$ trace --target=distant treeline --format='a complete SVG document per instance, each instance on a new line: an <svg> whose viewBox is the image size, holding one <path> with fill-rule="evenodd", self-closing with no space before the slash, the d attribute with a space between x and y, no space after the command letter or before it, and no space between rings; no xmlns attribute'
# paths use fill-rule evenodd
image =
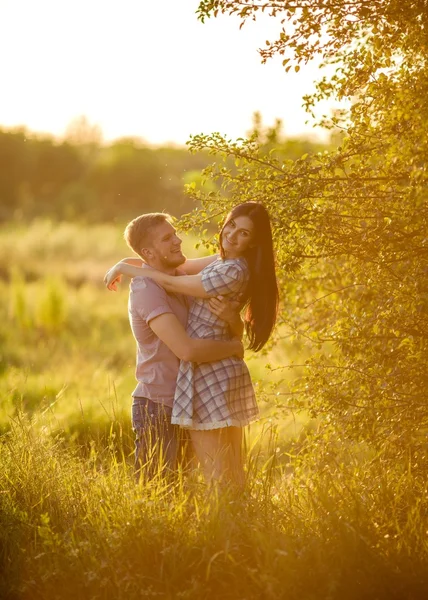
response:
<svg viewBox="0 0 428 600"><path fill-rule="evenodd" d="M0 130L0 221L19 218L25 220L39 216L61 219L82 219L90 221L125 220L143 212L165 210L176 216L189 212L194 206L194 202L184 194L184 184L199 179L201 170L214 160L206 153L190 154L186 148L174 147L151 147L138 139L126 138L106 144L79 128L78 135L71 135L61 142L50 136L33 134L24 129ZM296 159L306 152L325 148L318 144L305 140L290 140L281 140L281 149L285 158ZM269 143L269 137L275 130L265 132Z"/></svg>

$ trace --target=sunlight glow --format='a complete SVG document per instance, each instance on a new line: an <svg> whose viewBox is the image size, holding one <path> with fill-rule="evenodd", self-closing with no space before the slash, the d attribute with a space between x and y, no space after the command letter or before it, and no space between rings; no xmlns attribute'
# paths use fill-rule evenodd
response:
<svg viewBox="0 0 428 600"><path fill-rule="evenodd" d="M244 136L250 127L253 111L260 111L266 124L272 124L277 117L283 119L285 132L290 135L314 133L301 106L302 95L314 89L312 83L320 74L313 64L302 68L300 72L285 74L278 60L262 65L257 50L269 37L273 39L278 30L278 23L266 17L239 30L239 20L228 17L209 20L202 25L195 16L198 0L164 0L160 2L145 0L37 0L0 0L0 16L3 26L0 41L2 92L0 106L0 126L26 125L31 130L62 135L71 121L82 114L101 127L105 141L126 135L140 137L152 143L173 142L183 144L192 133L219 131L233 137Z"/></svg>

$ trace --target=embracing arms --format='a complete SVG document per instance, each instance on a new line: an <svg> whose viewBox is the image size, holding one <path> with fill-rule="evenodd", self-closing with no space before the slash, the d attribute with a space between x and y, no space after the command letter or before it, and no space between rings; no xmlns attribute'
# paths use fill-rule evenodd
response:
<svg viewBox="0 0 428 600"><path fill-rule="evenodd" d="M217 361L232 356L243 358L244 352L242 343L237 339L229 341L222 341L192 338L188 335L176 316L171 313L166 313L154 318L150 322L150 327L160 340L165 343L172 352L181 360L200 363Z"/></svg>
<svg viewBox="0 0 428 600"><path fill-rule="evenodd" d="M199 273L207 266L219 258L219 254L211 255L199 258L191 259L187 259L179 268L187 275L194 275ZM128 257L121 260L120 262L124 263L138 267L141 267L144 263L141 258L133 257Z"/></svg>
<svg viewBox="0 0 428 600"><path fill-rule="evenodd" d="M125 275L132 277L144 276L149 277L158 283L168 292L177 293L202 298L207 298L211 296L204 290L200 274L180 276L170 275L148 267L143 268L121 261L112 267L105 275L104 282L109 289L116 289L116 283L121 275Z"/></svg>
<svg viewBox="0 0 428 600"><path fill-rule="evenodd" d="M217 316L227 322L233 335L242 338L244 327L239 313L240 307L239 302L230 301L224 296L213 297L206 293L203 287L200 271L217 259L217 254L199 259L189 259L180 268L188 274L183 276L169 275L155 269L147 267L141 268L143 261L137 258L126 258L115 265L106 274L104 280L109 290L116 290L117 283L120 281L122 274L130 277L143 276L148 276L159 284L168 292L178 293L195 297L209 298L210 310Z"/></svg>
<svg viewBox="0 0 428 600"><path fill-rule="evenodd" d="M213 255L207 256L199 258L191 259L186 259L185 263L179 267L183 271L188 275L192 275L200 273L204 268L219 258L218 253Z"/></svg>

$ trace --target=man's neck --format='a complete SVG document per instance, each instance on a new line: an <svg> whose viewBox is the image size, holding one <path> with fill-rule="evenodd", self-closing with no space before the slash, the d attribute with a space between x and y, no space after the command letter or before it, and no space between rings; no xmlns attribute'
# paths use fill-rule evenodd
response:
<svg viewBox="0 0 428 600"><path fill-rule="evenodd" d="M146 265L151 268L155 269L163 273L170 275L176 275L176 267L168 267L164 265L152 264L143 261L143 266Z"/></svg>

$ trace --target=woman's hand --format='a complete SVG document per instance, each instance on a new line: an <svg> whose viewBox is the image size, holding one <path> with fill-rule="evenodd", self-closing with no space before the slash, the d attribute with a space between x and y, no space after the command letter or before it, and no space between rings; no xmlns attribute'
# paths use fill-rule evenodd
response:
<svg viewBox="0 0 428 600"><path fill-rule="evenodd" d="M139 266L138 267L126 261L120 261L107 271L107 272L104 278L104 283L108 289L116 291L117 289L117 283L121 282L122 275L132 278L137 277L148 277L159 283L168 290L166 282L163 280L171 278L175 281L175 277L171 277L153 268L145 267L144 269Z"/></svg>
<svg viewBox="0 0 428 600"><path fill-rule="evenodd" d="M109 269L104 277L104 282L107 288L113 291L117 291L117 284L121 282L122 277L121 273L120 268L121 263L118 263Z"/></svg>

